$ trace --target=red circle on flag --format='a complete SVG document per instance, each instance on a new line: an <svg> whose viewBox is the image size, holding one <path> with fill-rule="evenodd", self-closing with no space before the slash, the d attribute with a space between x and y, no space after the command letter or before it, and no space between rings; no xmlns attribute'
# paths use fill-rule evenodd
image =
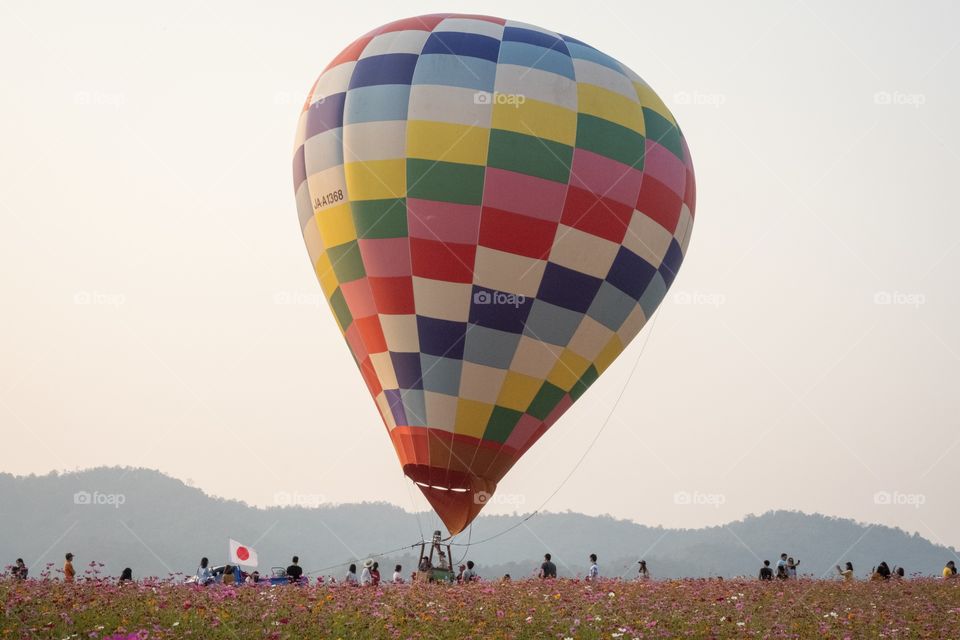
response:
<svg viewBox="0 0 960 640"><path fill-rule="evenodd" d="M250 556L249 552L247 548L243 546L239 546L236 551L237 557L241 560L247 560Z"/></svg>

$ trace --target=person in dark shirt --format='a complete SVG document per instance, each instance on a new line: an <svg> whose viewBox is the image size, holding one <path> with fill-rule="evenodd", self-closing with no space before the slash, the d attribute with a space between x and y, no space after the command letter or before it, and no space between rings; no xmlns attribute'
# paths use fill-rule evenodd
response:
<svg viewBox="0 0 960 640"><path fill-rule="evenodd" d="M12 573L13 577L21 580L25 580L28 576L29 570L22 558L18 558L12 568Z"/></svg>
<svg viewBox="0 0 960 640"><path fill-rule="evenodd" d="M287 567L286 571L289 582L294 583L299 581L303 574L303 569L299 565L299 556L293 556L291 565Z"/></svg>
<svg viewBox="0 0 960 640"><path fill-rule="evenodd" d="M550 578L557 578L557 569L555 564L551 560L551 553L544 554L544 561L541 566L540 573L540 577L545 579Z"/></svg>
<svg viewBox="0 0 960 640"><path fill-rule="evenodd" d="M891 576L891 572L886 562L883 561L876 567L875 572L879 579L888 580Z"/></svg>
<svg viewBox="0 0 960 640"><path fill-rule="evenodd" d="M759 580L773 580L774 576L774 572L770 566L770 561L765 559L764 566L760 569L759 576Z"/></svg>

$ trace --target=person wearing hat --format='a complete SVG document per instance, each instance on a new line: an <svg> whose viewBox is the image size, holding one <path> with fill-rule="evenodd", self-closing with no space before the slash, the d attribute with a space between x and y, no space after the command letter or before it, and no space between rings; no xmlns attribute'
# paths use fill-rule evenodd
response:
<svg viewBox="0 0 960 640"><path fill-rule="evenodd" d="M63 570L64 574L64 578L65 582L72 583L75 579L75 570L73 566L72 561L74 557L72 553L68 552L65 556L65 562Z"/></svg>
<svg viewBox="0 0 960 640"><path fill-rule="evenodd" d="M363 570L360 577L360 586L367 586L372 584L373 580L371 569L373 567L374 561L371 559L366 559L363 564Z"/></svg>

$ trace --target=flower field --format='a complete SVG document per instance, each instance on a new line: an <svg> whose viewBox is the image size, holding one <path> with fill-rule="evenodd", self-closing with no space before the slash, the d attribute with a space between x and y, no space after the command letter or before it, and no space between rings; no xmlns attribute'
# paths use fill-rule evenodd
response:
<svg viewBox="0 0 960 640"><path fill-rule="evenodd" d="M481 582L453 586L423 584L364 588L341 586L213 586L205 588L154 579L119 586L112 580L90 580L71 585L53 580L18 581L0 579L0 638L104 639L165 638L444 638L740 638L960 638L960 582L929 579L851 583L805 580L782 582L691 580L640 582L603 581L592 584L574 580L545 581Z"/></svg>

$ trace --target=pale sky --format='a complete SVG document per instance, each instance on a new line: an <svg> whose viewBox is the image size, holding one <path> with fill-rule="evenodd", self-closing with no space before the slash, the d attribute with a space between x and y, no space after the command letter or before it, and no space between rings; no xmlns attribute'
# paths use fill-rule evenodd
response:
<svg viewBox="0 0 960 640"><path fill-rule="evenodd" d="M213 494L266 506L284 499L333 502L384 500L408 509L426 509L426 502L403 476L389 439L313 275L298 226L290 168L294 132L303 97L328 61L363 32L397 18L440 11L479 12L536 24L587 41L633 68L663 97L684 130L698 174L697 217L688 256L656 319L578 403L508 474L487 514L538 507L570 473L612 409L612 418L582 465L545 508L609 514L651 525L700 527L782 507L898 526L941 543L960 546L957 485L960 361L960 222L953 196L960 162L960 37L956 32L960 9L950 3L717 2L440 2L258 3L194 0L168 3L0 3L0 176L0 470L24 475L119 464L157 468Z"/></svg>

